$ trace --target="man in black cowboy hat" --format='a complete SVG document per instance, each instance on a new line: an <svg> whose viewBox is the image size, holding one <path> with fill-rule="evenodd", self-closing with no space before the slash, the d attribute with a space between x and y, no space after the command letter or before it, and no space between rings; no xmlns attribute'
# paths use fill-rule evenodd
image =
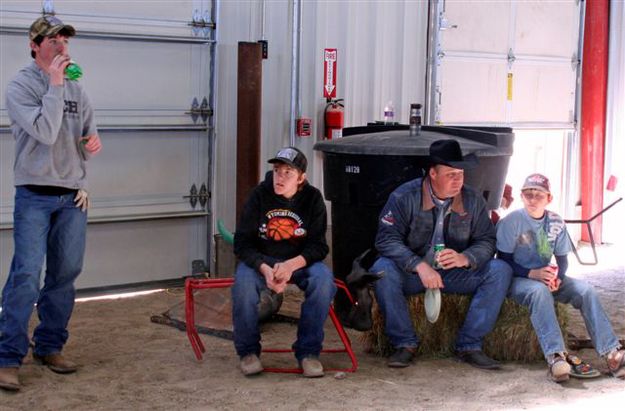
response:
<svg viewBox="0 0 625 411"><path fill-rule="evenodd" d="M403 184L392 193L381 213L375 245L380 256L370 270L374 272L384 271L385 275L375 283L375 295L385 320L385 331L395 350L388 362L389 367L407 367L412 360L419 344L408 310L406 296L423 292L427 289L440 289L442 293L474 294L463 325L458 333L455 350L456 358L479 368L492 369L499 368L499 363L482 353L482 338L493 329L512 277L511 268L501 261L493 259L496 237L484 200L478 192L464 185L464 170L477 164L477 158L471 154L464 157L457 141L448 139L433 142L430 147L430 162L427 176Z"/></svg>

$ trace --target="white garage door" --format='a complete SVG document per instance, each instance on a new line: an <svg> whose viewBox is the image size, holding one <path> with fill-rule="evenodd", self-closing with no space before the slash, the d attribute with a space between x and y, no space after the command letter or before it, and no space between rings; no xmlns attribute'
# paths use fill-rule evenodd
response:
<svg viewBox="0 0 625 411"><path fill-rule="evenodd" d="M576 82L578 72L580 7L576 0L552 1L472 1L447 0L433 2L431 16L436 23L431 42L438 46L431 49L431 77L429 117L431 123L456 124L490 124L529 128L572 128L575 122Z"/></svg>
<svg viewBox="0 0 625 411"><path fill-rule="evenodd" d="M210 27L212 8L210 1L133 2L124 1L66 1L35 2L3 1L0 28L1 63L0 130L0 284L5 282L12 254L13 165L14 141L9 131L4 92L9 79L30 60L26 28L40 15L43 7L77 29L78 35L70 41L70 53L85 71L82 82L93 103L104 148L89 164L89 186L94 202L90 211L85 268L76 285L83 289L175 279L191 273L192 265L199 271L210 261L210 228L209 221L212 139L212 58L214 51L214 30ZM194 198L185 198L194 190Z"/></svg>
<svg viewBox="0 0 625 411"><path fill-rule="evenodd" d="M517 193L526 175L531 172L540 172L550 176L555 196L552 208L566 217L573 218L578 197L579 163L578 159L579 137L577 133L578 92L577 87L580 70L580 24L582 20L584 3L575 0L547 1L487 0L482 1L436 0L430 3L430 42L428 76L428 99L427 122L437 124L489 125L513 127L515 131L514 154L511 159L506 180ZM518 200L512 208L522 206Z"/></svg>

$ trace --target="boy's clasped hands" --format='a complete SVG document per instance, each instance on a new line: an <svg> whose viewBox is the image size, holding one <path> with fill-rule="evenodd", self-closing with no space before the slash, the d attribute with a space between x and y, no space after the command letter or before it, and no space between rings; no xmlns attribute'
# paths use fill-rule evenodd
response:
<svg viewBox="0 0 625 411"><path fill-rule="evenodd" d="M282 293L286 288L289 280L290 280L294 270L292 270L288 262L288 261L276 263L273 268L264 262L259 269L265 278L268 288L278 293Z"/></svg>
<svg viewBox="0 0 625 411"><path fill-rule="evenodd" d="M542 268L534 269L530 270L528 276L530 278L544 283L552 293L558 290L561 284L561 280L558 276L558 270L557 266L553 265L548 265Z"/></svg>

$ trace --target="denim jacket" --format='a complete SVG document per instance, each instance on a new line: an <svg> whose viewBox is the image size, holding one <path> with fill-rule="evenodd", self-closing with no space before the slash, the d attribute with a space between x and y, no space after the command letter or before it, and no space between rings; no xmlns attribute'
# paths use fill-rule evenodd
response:
<svg viewBox="0 0 625 411"><path fill-rule="evenodd" d="M392 192L381 213L375 244L376 248L381 255L390 259L407 272L414 272L416 267L422 260L430 247L436 219L436 209L429 193L429 177L412 180L405 183ZM472 270L479 268L494 256L496 241L496 232L488 214L485 202L477 191L465 185L459 194L453 198L452 203L445 216L444 225L444 234L445 246L465 255L468 259Z"/></svg>

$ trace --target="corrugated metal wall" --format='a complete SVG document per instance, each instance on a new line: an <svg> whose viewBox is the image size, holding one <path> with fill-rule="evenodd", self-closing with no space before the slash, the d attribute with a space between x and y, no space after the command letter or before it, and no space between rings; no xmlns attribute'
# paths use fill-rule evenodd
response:
<svg viewBox="0 0 625 411"><path fill-rule="evenodd" d="M322 183L321 157L312 150L313 145L323 134L323 48L338 48L337 97L345 99L345 126L363 125L368 121L381 119L384 105L390 100L394 102L397 121L408 122L409 103L425 101L427 26L427 1L407 1L386 2L344 1L303 2L301 37L301 83L300 90L302 115L313 120L313 137L296 139L296 143L310 159L309 180L319 188ZM236 95L237 43L241 41L256 41L261 38L263 2L221 1L218 21L216 167L213 195L215 218L223 219L229 229L235 228L236 118ZM265 6L265 37L269 44L269 58L263 62L263 90L262 159L268 158L280 147L288 143L291 83L291 61L292 1L266 1ZM262 171L267 169L262 163Z"/></svg>

